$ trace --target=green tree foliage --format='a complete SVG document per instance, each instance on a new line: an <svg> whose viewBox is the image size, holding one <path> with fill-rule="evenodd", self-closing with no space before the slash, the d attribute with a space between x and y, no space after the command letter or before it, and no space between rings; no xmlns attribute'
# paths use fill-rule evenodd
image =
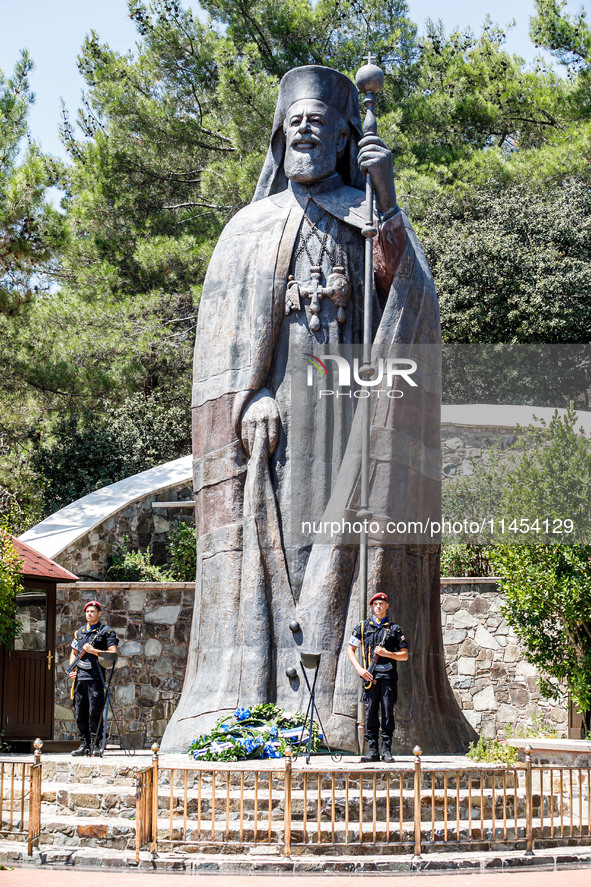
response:
<svg viewBox="0 0 591 887"><path fill-rule="evenodd" d="M0 317L3 321L0 334L5 333L6 319L12 317L30 303L39 291L40 276L45 273L56 249L61 243L59 218L45 200L46 189L56 181L57 167L41 154L36 145L28 140L27 118L30 105L34 100L28 78L33 66L27 52L22 52L12 77L7 78L0 70Z"/></svg>
<svg viewBox="0 0 591 887"><path fill-rule="evenodd" d="M64 190L63 215L53 214L44 201L44 189L60 170L32 148L26 170L15 152L26 134L26 110L32 99L26 80L28 60L4 86L8 139L8 166L14 183L28 181L32 209L25 230L34 232L11 291L6 283L0 307L0 366L5 384L0 430L0 481L10 502L17 500L22 527L39 508L39 487L52 488L57 470L64 472L64 490L44 502L63 500L63 491L83 491L127 468L111 439L102 438L100 467L82 482L74 458L71 478L60 454L58 422L80 430L124 407L132 395L188 403L194 331L201 287L210 255L224 223L251 198L266 150L279 78L291 66L312 63L331 65L352 75L370 48L387 73L378 108L380 132L392 147L399 198L417 225L435 271L447 341L584 341L588 339L588 169L591 156L591 127L584 55L565 80L541 62L532 69L504 50L505 32L488 20L480 34L456 31L447 36L440 24L428 23L426 34L419 39L403 0L203 0L206 22L175 0L129 0L129 13L139 33L135 51L117 54L92 31L82 47L78 64L87 84L77 119L64 115L61 129L71 162L59 179ZM53 266L53 289L34 294L47 264ZM537 8L546 29L557 16L546 1ZM33 472L28 455L32 445L46 455ZM172 435L163 459L179 454ZM19 322L2 310L1 304L18 308ZM60 268L54 267L55 250L62 249Z"/></svg>
<svg viewBox="0 0 591 887"><path fill-rule="evenodd" d="M577 414L570 408L561 417L556 413L548 423L541 421L522 430L516 445L504 454L498 448L492 451L488 460L473 463L473 475L444 484L444 511L450 519L495 519L497 529L503 518L506 531L476 541L446 546L444 562L449 566L482 566L483 558L488 562L490 573L499 576L506 601L503 614L524 646L526 658L541 671L541 691L551 697L560 694L560 682L566 682L572 697L582 713L591 711L591 510L589 493L591 486L591 442L577 425Z"/></svg>
<svg viewBox="0 0 591 887"><path fill-rule="evenodd" d="M196 531L194 525L182 521L169 533L168 560L164 565L153 564L151 552L131 549L129 537L126 536L111 557L106 577L114 581L168 581L191 582L195 579L196 569Z"/></svg>
<svg viewBox="0 0 591 887"><path fill-rule="evenodd" d="M0 526L0 643L12 649L14 645L14 640L20 632L21 627L16 615L16 595L23 590L21 576L21 566L22 562L14 547L11 536L4 528Z"/></svg>
<svg viewBox="0 0 591 887"><path fill-rule="evenodd" d="M560 63L574 69L588 68L591 64L591 28L587 22L586 12L583 7L574 15L562 12L567 5L567 0L535 0L536 15L532 17L530 24L530 36L535 45L546 49L555 55Z"/></svg>
<svg viewBox="0 0 591 887"><path fill-rule="evenodd" d="M572 529L566 536L567 540L587 544L591 543L591 442L581 427L577 428L577 414L572 408L560 417L556 412L548 423L539 419L539 424L529 426L518 440L516 457L510 464L503 487L502 500L508 519L525 519L531 522L541 517L559 526L559 522L566 520L572 521Z"/></svg>
<svg viewBox="0 0 591 887"><path fill-rule="evenodd" d="M36 414L36 394L28 384L36 359L34 338L31 334L31 319L37 305L49 298L49 274L64 243L63 219L47 202L46 190L57 181L60 165L43 155L29 137L27 120L29 109L34 99L29 83L32 62L27 53L22 52L13 74L7 78L0 70L0 395L2 406L0 413L0 514L10 513L18 526L17 516L31 509L35 513L34 494L22 497L22 504L17 501L14 488L15 466L23 456L28 426Z"/></svg>
<svg viewBox="0 0 591 887"><path fill-rule="evenodd" d="M471 462L471 474L458 476L445 481L443 487L443 514L448 521L474 521L482 525L478 541L490 544L505 540L510 535L518 544L531 538L546 542L555 541L586 545L591 543L591 442L578 422L576 411L570 407L561 415L556 411L548 424L542 418L524 428L517 427L517 437L511 446L496 445L483 453L482 458ZM475 533L469 533L460 541L468 543ZM504 520L505 532L500 529ZM514 529L508 528L514 522Z"/></svg>
<svg viewBox="0 0 591 887"><path fill-rule="evenodd" d="M423 244L435 278L440 304L444 337L447 341L469 343L570 343L591 341L591 190L587 181L568 179L540 190L521 184L503 188L497 185L476 190L469 200L458 199L440 203L422 220Z"/></svg>
<svg viewBox="0 0 591 887"><path fill-rule="evenodd" d="M125 581L140 582L158 582L175 581L171 571L161 566L152 563L151 553L138 550L129 550L129 538L126 536L110 558L110 563L106 575L109 580L119 582Z"/></svg>
<svg viewBox="0 0 591 887"><path fill-rule="evenodd" d="M398 189L405 207L416 221L435 204L444 206L451 197L469 200L474 189L494 183L505 186L514 182L545 183L549 177L563 177L588 166L574 157L573 140L587 144L590 137L582 138L574 126L585 125L590 116L581 112L576 82L564 80L551 67L540 64L529 70L523 60L504 51L505 32L487 19L480 36L456 30L446 37L441 24L428 23L427 32L420 45L421 52L407 94L396 100L390 109L380 98L380 130L393 147Z"/></svg>
<svg viewBox="0 0 591 887"><path fill-rule="evenodd" d="M43 516L48 515L92 491L172 459L186 455L190 450L189 400L178 402L153 393L148 399L139 394L128 397L121 405L104 405L100 415L74 415L62 418L58 423L49 442L41 437L36 441L32 455L32 467L43 480Z"/></svg>
<svg viewBox="0 0 591 887"><path fill-rule="evenodd" d="M588 121L591 113L591 27L588 22L585 10L582 6L578 13L572 15L564 12L567 0L535 0L537 14L530 21L530 36L535 45L547 50L566 68L572 88L570 103L570 109L575 119Z"/></svg>
<svg viewBox="0 0 591 887"><path fill-rule="evenodd" d="M428 22L426 34L421 43L420 61L415 68L417 77L416 84L402 103L401 136L419 163L444 164L440 172L448 181L454 174L460 160L471 158L473 152L495 147L512 150L542 143L552 129L558 127L564 118L561 101L570 87L549 70L527 71L522 59L503 50L506 32L487 18L478 38L470 31L455 30L447 37L441 23Z"/></svg>
<svg viewBox="0 0 591 887"><path fill-rule="evenodd" d="M214 21L225 27L217 33L225 33L239 56L255 56L265 71L279 79L289 68L310 64L325 65L353 73L359 65L364 50L369 47L388 71L404 67L416 56L416 26L407 18L407 4L402 0L322 0L313 4L307 0L281 0L271 3L266 0L203 0L202 5Z"/></svg>
<svg viewBox="0 0 591 887"><path fill-rule="evenodd" d="M523 644L527 660L541 671L540 687L545 696L554 697L560 696L560 682L566 682L572 699L583 714L591 711L591 546L552 545L529 545L497 546L493 553L493 561L501 578L500 586L506 598L503 614Z"/></svg>

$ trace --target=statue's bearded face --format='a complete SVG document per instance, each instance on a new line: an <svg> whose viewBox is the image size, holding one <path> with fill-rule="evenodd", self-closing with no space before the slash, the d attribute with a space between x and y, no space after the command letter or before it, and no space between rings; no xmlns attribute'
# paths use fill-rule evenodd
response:
<svg viewBox="0 0 591 887"><path fill-rule="evenodd" d="M346 146L348 135L348 128L344 117L337 111L320 100L304 99L292 104L285 118L284 129L286 144L284 167L287 178L300 183L312 183L326 178L335 172L338 158Z"/></svg>

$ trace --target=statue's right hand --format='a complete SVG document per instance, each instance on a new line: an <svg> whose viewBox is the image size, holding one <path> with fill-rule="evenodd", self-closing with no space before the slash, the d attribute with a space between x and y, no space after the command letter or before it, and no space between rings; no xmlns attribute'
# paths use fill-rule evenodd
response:
<svg viewBox="0 0 591 887"><path fill-rule="evenodd" d="M268 454L271 455L275 449L279 438L280 422L280 413L276 402L269 389L261 389L253 398L246 407L242 416L241 427L241 436L244 448L249 456L252 454L257 433L263 433L267 446Z"/></svg>

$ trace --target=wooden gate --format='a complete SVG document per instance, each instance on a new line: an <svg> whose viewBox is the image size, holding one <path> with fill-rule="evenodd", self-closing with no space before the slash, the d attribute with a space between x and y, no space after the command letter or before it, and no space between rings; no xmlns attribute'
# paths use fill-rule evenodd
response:
<svg viewBox="0 0 591 887"><path fill-rule="evenodd" d="M17 615L23 626L20 636L16 638L13 651L4 650L2 728L5 739L48 739L52 737L53 723L55 630L55 583L27 583L24 591L17 598Z"/></svg>

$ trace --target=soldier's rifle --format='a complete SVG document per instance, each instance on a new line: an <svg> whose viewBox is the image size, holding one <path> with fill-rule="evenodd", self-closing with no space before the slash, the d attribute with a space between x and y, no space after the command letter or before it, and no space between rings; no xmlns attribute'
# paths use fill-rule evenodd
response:
<svg viewBox="0 0 591 887"><path fill-rule="evenodd" d="M383 633L375 645L372 655L372 659L370 663L366 668L372 678L371 682L368 682L364 684L365 689L369 689L375 682L375 676L376 670L380 656L375 652L377 647L384 646L389 639L395 639L395 635L390 626L382 628ZM365 649L362 653L365 659ZM364 643L363 636L362 638L362 644Z"/></svg>
<svg viewBox="0 0 591 887"><path fill-rule="evenodd" d="M92 663L87 659L82 659L86 655L86 651L83 648L85 644L89 642L95 631L94 625L91 629L87 629L83 638L77 639L81 646L77 656L66 668L66 672L68 676L72 674L77 667L87 671L92 668ZM95 640L100 634L103 628L102 625L95 636Z"/></svg>

